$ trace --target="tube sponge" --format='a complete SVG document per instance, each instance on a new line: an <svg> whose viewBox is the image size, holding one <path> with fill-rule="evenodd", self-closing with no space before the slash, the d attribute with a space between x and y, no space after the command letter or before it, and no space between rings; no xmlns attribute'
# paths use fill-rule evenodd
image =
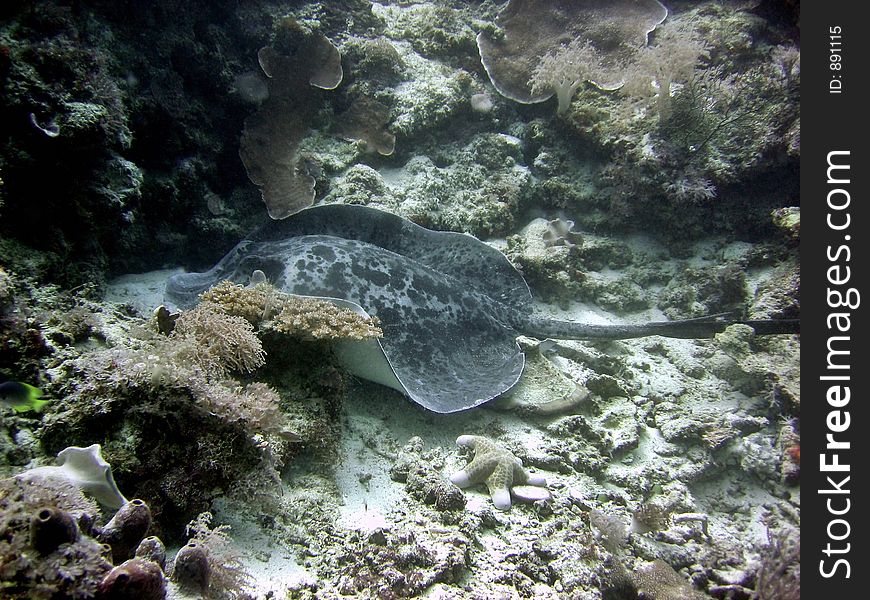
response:
<svg viewBox="0 0 870 600"><path fill-rule="evenodd" d="M40 555L48 555L55 551L61 544L74 542L78 539L79 533L78 527L72 516L67 512L54 507L44 507L37 510L31 519L30 526L31 545Z"/></svg>
<svg viewBox="0 0 870 600"><path fill-rule="evenodd" d="M97 532L96 539L111 546L113 562L117 563L132 558L137 548L145 536L150 526L152 518L150 510L145 502L140 499L135 499L122 506L109 522Z"/></svg>
<svg viewBox="0 0 870 600"><path fill-rule="evenodd" d="M97 594L98 600L163 600L166 596L166 582L162 570L153 562L139 558L134 558L115 567L104 577L99 586Z"/></svg>

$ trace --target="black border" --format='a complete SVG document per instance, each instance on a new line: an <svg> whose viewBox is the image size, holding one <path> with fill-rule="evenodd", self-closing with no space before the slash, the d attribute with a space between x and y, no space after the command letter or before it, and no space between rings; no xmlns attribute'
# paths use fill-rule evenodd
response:
<svg viewBox="0 0 870 600"><path fill-rule="evenodd" d="M868 505L867 494L870 432L865 396L870 367L865 349L869 343L863 304L849 310L850 331L846 333L828 330L828 315L845 310L829 306L828 290L838 288L830 283L828 270L838 263L841 276L849 266L851 279L839 289L854 287L863 296L868 255L866 238L870 235L866 181L870 176L866 148L870 117L870 97L867 93L869 26L859 13L866 11L864 2L828 1L806 2L801 8L801 193L802 365L801 445L804 456L801 481L802 512L801 569L802 592L805 598L861 598L867 592L862 585L867 552L870 542L867 536ZM839 474L821 472L821 453L832 453L825 448L829 414L833 409L825 397L831 383L819 378L829 373L827 342L831 335L848 335L848 358L851 368L841 372L850 374L851 402L838 410L849 411L850 423L848 430L835 434L837 440L850 442L850 449L839 452L839 463L850 464L848 494L836 495L837 507L843 507L848 496L851 510L840 517L830 515L825 501L834 496L819 491L830 488L826 476ZM837 187L848 190L850 227L837 232L828 225L828 193ZM827 182L828 154L833 151L849 151L848 159L850 180L845 186ZM837 517L848 521L848 529L841 522L834 527L834 534L850 533L843 541L828 540L828 523ZM851 565L848 579L845 566L841 564L832 577L823 577L821 560L829 572L836 558L843 558ZM846 261L846 251L834 262L827 255L842 245L850 246L850 261ZM848 548L848 552L829 557L823 553L829 542L835 547ZM830 80L842 81L841 93L830 93ZM831 68L833 54L839 54L840 71ZM842 38L831 38L831 27L840 27ZM842 222L843 211L833 215Z"/></svg>

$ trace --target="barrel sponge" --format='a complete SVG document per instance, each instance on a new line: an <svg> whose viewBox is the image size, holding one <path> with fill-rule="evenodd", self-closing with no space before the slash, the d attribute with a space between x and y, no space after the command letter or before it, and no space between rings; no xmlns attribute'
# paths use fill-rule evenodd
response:
<svg viewBox="0 0 870 600"><path fill-rule="evenodd" d="M78 539L79 531L76 522L70 513L51 506L47 506L39 509L31 516L30 529L31 546L41 555L52 554L61 544L74 542Z"/></svg>
<svg viewBox="0 0 870 600"><path fill-rule="evenodd" d="M115 567L104 577L99 586L97 596L97 600L163 600L166 596L166 581L163 573L158 565L148 560L140 558L133 558Z"/></svg>
<svg viewBox="0 0 870 600"><path fill-rule="evenodd" d="M133 557L136 550L144 538L151 524L152 519L149 507L140 499L135 499L122 506L108 523L97 531L96 540L109 545L112 551L113 562L117 564Z"/></svg>

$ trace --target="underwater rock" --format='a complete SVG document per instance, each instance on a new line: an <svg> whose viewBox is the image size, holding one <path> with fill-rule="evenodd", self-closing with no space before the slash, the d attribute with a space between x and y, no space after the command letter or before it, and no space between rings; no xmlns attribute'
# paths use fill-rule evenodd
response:
<svg viewBox="0 0 870 600"><path fill-rule="evenodd" d="M43 507L36 511L30 522L30 530L31 544L42 556L52 553L62 544L74 542L78 539L79 530L74 518L68 512L52 507Z"/></svg>
<svg viewBox="0 0 870 600"><path fill-rule="evenodd" d="M479 237L505 234L513 228L520 209L528 204L533 186L533 179L529 168L523 164L523 149L520 139L509 135L488 133L474 136L467 144L451 153L447 165L436 157L414 155L396 172L386 179L370 168L355 166L349 169L337 180L326 200L332 202L364 204L406 216L413 221L437 229L470 233Z"/></svg>
<svg viewBox="0 0 870 600"><path fill-rule="evenodd" d="M526 355L526 363L523 376L515 387L493 401L492 408L509 411L522 415L539 416L548 416L574 413L589 398L589 391L585 386L579 385L568 376L547 357L545 347L555 345L552 340L541 342L522 336L518 340Z"/></svg>
<svg viewBox="0 0 870 600"><path fill-rule="evenodd" d="M142 499L135 499L122 506L108 523L97 532L96 539L101 542L108 544L112 550L113 563L117 564L133 557L136 550L144 538L151 524L152 518L150 509Z"/></svg>
<svg viewBox="0 0 870 600"><path fill-rule="evenodd" d="M793 242L798 242L800 238L800 207L786 207L777 209L772 212L772 218L775 225L785 231Z"/></svg>
<svg viewBox="0 0 870 600"><path fill-rule="evenodd" d="M639 591L653 600L704 600L709 596L695 589L666 562L658 559L645 565L634 572L633 579Z"/></svg>
<svg viewBox="0 0 870 600"><path fill-rule="evenodd" d="M414 497L422 502L432 505L437 509L443 511L461 510L465 507L466 498L460 489L441 475L438 470L423 462L419 462L407 473L406 490Z"/></svg>
<svg viewBox="0 0 870 600"><path fill-rule="evenodd" d="M443 511L460 510L465 507L466 499L460 489L443 477L432 461L431 457L423 454L423 440L418 436L414 436L403 446L390 470L390 477L395 481L405 483L406 491L412 496L425 504L434 505L436 509Z"/></svg>
<svg viewBox="0 0 870 600"><path fill-rule="evenodd" d="M206 550L195 541L191 541L177 552L171 577L182 589L203 594L208 590L211 577L211 569Z"/></svg>
<svg viewBox="0 0 870 600"><path fill-rule="evenodd" d="M384 529L369 533L356 533L356 539L350 539L331 559L331 569L336 567L334 589L341 594L355 597L374 598L406 598L423 596L428 587L438 584L454 584L465 577L470 567L470 548L473 544L465 535L455 532L431 531L426 529L394 531Z"/></svg>
<svg viewBox="0 0 870 600"><path fill-rule="evenodd" d="M159 566L151 561L140 558L136 558L125 561L111 570L100 583L97 594L97 600L163 600L166 596L166 581L163 573Z"/></svg>

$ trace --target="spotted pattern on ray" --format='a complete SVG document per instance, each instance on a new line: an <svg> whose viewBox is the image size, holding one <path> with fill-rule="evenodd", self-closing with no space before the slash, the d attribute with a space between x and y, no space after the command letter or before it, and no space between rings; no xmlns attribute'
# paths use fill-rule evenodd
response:
<svg viewBox="0 0 870 600"><path fill-rule="evenodd" d="M507 300L517 307L530 303L529 288L503 255L472 237L462 234L429 231L388 213L364 207L335 205L307 209L285 220L268 225L237 246L209 272L177 275L167 283L166 304L183 308L195 305L197 294L225 278L243 284L254 269L261 269L276 287L291 294L348 300L360 306L370 315L378 317L385 336L378 343L409 398L435 412L452 412L476 406L511 388L521 375L525 360L516 342L516 332L501 309Z"/></svg>
<svg viewBox="0 0 870 600"><path fill-rule="evenodd" d="M469 235L427 230L393 214L362 206L328 205L306 209L282 221L273 221L242 241L208 272L175 275L166 282L165 302L168 307L189 308L197 303L199 294L223 280L246 284L254 270L261 270L276 287L292 294L332 299L378 317L385 336L374 345L355 346L376 355L345 354L343 360L352 372L403 391L415 402L433 411L447 413L475 407L512 388L522 373L525 359L515 340L520 332L542 338L573 339L623 339L653 335L683 338L709 337L736 322L752 326L757 335L799 332L799 319L729 320L723 314L691 319L630 324L593 324L552 319L530 311L531 295L524 279L500 252Z"/></svg>

